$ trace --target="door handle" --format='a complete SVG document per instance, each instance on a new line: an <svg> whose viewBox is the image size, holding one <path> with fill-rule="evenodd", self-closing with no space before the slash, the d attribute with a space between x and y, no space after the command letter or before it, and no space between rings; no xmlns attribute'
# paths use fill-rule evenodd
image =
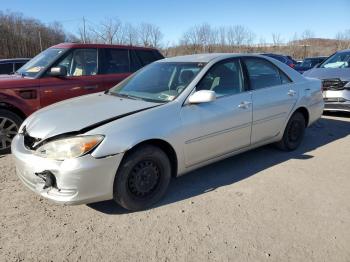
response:
<svg viewBox="0 0 350 262"><path fill-rule="evenodd" d="M249 105L251 105L251 102L247 101L243 101L237 106L240 108L245 109L249 108Z"/></svg>
<svg viewBox="0 0 350 262"><path fill-rule="evenodd" d="M292 96L296 95L296 91L291 89L290 89L287 94L290 96Z"/></svg>
<svg viewBox="0 0 350 262"><path fill-rule="evenodd" d="M98 89L97 88L99 87L96 85L93 85L89 86L84 86L83 89L88 90Z"/></svg>

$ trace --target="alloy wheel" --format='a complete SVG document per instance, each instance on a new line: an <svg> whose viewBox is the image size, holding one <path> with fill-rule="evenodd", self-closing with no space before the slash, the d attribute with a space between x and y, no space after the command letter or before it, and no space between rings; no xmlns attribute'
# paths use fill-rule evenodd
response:
<svg viewBox="0 0 350 262"><path fill-rule="evenodd" d="M12 140L18 132L19 127L17 125L14 121L8 118L4 117L0 117L0 150L4 150L10 148L11 146L11 142Z"/></svg>

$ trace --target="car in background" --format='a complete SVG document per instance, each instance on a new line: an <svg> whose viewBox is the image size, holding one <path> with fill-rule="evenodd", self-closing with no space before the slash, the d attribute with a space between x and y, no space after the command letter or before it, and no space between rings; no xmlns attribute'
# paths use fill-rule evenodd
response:
<svg viewBox="0 0 350 262"><path fill-rule="evenodd" d="M142 67L152 62L164 58L158 50L150 48L128 46L93 44L63 43L54 46L42 52L32 59L19 69L12 75L0 75L0 154L8 152L10 148L11 141L17 132L23 120L32 113L41 108L63 100L78 96L104 91L112 87Z"/></svg>
<svg viewBox="0 0 350 262"><path fill-rule="evenodd" d="M316 78L322 80L323 95L325 103L325 111L343 111L350 112L350 49L346 50L339 51L332 55L328 58L322 63L318 66L306 71L303 75L307 77L311 77Z"/></svg>
<svg viewBox="0 0 350 262"><path fill-rule="evenodd" d="M323 110L323 100L321 90L321 80L306 78L288 66L274 59L264 56L249 54L217 54L213 53L167 58L150 64L108 91L64 101L38 111L24 121L12 144L12 151L15 161L17 174L25 185L38 194L53 201L64 204L81 204L113 199L126 209L135 210L144 209L156 203L165 193L172 177L181 175L208 164L263 145L277 142L278 147L286 151L295 150L302 142L305 129L321 117Z"/></svg>
<svg viewBox="0 0 350 262"><path fill-rule="evenodd" d="M310 69L322 63L327 57L321 56L319 57L311 57L305 58L302 62L302 63L296 65L294 68L296 70L301 74Z"/></svg>
<svg viewBox="0 0 350 262"><path fill-rule="evenodd" d="M281 55L279 54L269 53L262 53L264 54L260 54L262 55L270 57L275 59L285 64L286 64L292 68L294 68L296 63L295 59L294 61L290 56Z"/></svg>
<svg viewBox="0 0 350 262"><path fill-rule="evenodd" d="M28 58L16 58L12 59L0 59L0 75L5 74L13 74L21 67L31 59Z"/></svg>

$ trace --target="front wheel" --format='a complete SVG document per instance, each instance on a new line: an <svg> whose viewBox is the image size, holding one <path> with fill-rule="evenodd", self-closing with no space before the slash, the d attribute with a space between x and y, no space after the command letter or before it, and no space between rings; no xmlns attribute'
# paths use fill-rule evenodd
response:
<svg viewBox="0 0 350 262"><path fill-rule="evenodd" d="M18 132L20 126L22 122L22 120L19 116L12 112L7 110L1 109L0 110L0 155L2 154L6 154L10 152L11 144L12 140Z"/></svg>
<svg viewBox="0 0 350 262"><path fill-rule="evenodd" d="M165 193L169 184L171 177L171 165L169 159L162 149L152 145L144 145L136 148L130 152L122 162L118 170L114 183L114 200L123 207L132 211L142 210L154 204L160 200Z"/></svg>
<svg viewBox="0 0 350 262"><path fill-rule="evenodd" d="M306 126L305 119L302 113L298 112L297 112L292 115L292 116L288 122L288 123L285 129L282 139L276 144L278 148L279 148L285 151L292 151L296 149L301 143L303 139L305 131Z"/></svg>

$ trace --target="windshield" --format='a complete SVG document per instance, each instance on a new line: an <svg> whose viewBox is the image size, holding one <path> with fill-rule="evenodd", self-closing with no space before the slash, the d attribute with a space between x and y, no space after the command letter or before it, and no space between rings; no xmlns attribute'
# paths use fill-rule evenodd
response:
<svg viewBox="0 0 350 262"><path fill-rule="evenodd" d="M202 63L192 63L170 62L162 62L160 63L155 63L148 65L110 90L109 91L110 94L120 96L127 97L131 99L140 99L153 102L158 102L162 103L174 100L187 86L205 65Z"/></svg>
<svg viewBox="0 0 350 262"><path fill-rule="evenodd" d="M305 59L300 65L300 67L311 67L315 66L318 62L318 60L314 59Z"/></svg>
<svg viewBox="0 0 350 262"><path fill-rule="evenodd" d="M321 68L349 68L350 66L350 52L341 52L333 55L324 62L322 64L320 67Z"/></svg>
<svg viewBox="0 0 350 262"><path fill-rule="evenodd" d="M58 48L49 48L39 54L32 59L19 69L16 73L20 74L24 76L35 77L41 72L50 64L55 61L57 57L61 55L66 49Z"/></svg>

